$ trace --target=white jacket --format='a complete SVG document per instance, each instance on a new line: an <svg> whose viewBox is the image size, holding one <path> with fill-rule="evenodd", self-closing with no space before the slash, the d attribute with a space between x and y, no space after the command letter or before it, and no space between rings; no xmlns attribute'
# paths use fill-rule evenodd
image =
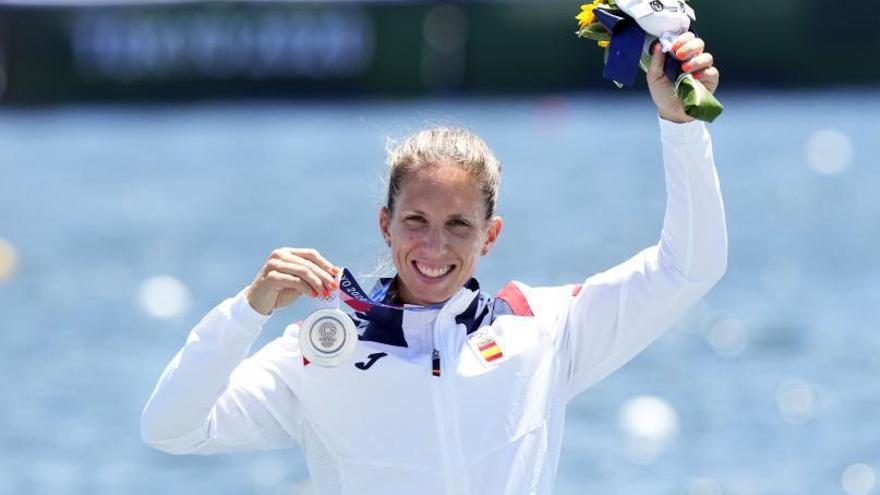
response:
<svg viewBox="0 0 880 495"><path fill-rule="evenodd" d="M301 446L316 494L506 495L551 493L559 459L566 404L571 398L613 372L650 344L715 284L726 270L727 246L724 213L708 130L702 122L676 124L660 120L668 199L660 242L608 271L590 277L580 285L534 288L512 281L494 298L480 292L472 280L437 311L400 313L380 315L371 321L358 314L360 340L352 363L329 369L305 362L298 348L298 325L289 325L282 335L248 358L250 349L267 318L250 308L242 292L216 306L195 326L185 344L164 371L142 414L142 438L147 444L171 454L201 454ZM440 362L439 377L432 373L434 349Z"/></svg>

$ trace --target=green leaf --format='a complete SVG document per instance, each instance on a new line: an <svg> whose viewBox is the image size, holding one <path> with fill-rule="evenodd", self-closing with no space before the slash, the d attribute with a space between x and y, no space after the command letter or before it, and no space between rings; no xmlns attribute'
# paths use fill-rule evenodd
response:
<svg viewBox="0 0 880 495"><path fill-rule="evenodd" d="M705 87L702 83L697 80L689 73L680 75L675 84L675 91L681 102L686 114L696 119L707 122L713 122L723 111L724 107Z"/></svg>
<svg viewBox="0 0 880 495"><path fill-rule="evenodd" d="M598 41L610 41L611 36L600 23L596 22L591 24L577 32L577 35L582 38L586 38Z"/></svg>
<svg viewBox="0 0 880 495"><path fill-rule="evenodd" d="M639 67L646 73L649 71L653 56L649 51L655 40L658 38L647 33L646 37L646 41L643 48L639 62Z"/></svg>
<svg viewBox="0 0 880 495"><path fill-rule="evenodd" d="M652 56L648 53L643 51L640 58L639 63L639 67L646 73L648 72L651 64Z"/></svg>

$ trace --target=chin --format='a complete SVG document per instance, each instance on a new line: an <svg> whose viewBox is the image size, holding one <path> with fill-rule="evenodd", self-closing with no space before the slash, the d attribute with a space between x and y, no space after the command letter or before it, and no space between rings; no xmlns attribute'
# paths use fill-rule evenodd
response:
<svg viewBox="0 0 880 495"><path fill-rule="evenodd" d="M410 284L406 286L409 290L409 298L413 300L413 304L429 305L442 303L448 300L457 292L459 287L445 287L441 288L435 287L424 288L418 284Z"/></svg>

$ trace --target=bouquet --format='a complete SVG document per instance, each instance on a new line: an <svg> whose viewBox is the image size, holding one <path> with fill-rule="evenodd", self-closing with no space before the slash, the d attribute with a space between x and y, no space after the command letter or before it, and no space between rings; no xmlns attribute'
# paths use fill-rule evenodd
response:
<svg viewBox="0 0 880 495"><path fill-rule="evenodd" d="M596 41L604 51L605 66L603 76L619 87L632 87L640 68L647 73L651 59L650 49L656 40L660 43L664 52L669 52L675 38L689 30L691 22L695 20L694 10L683 0L594 0L591 4L581 5L581 12L575 17L579 22L578 36ZM667 77L674 82L675 93L681 101L686 114L696 119L711 122L723 112L723 105L691 74L683 72L674 57L667 57L664 69Z"/></svg>

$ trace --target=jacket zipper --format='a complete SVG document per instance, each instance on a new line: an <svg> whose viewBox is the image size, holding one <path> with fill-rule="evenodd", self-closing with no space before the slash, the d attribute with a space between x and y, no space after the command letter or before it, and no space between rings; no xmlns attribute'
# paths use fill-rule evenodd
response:
<svg viewBox="0 0 880 495"><path fill-rule="evenodd" d="M460 429L456 414L458 410L451 382L452 375L448 373L441 375L441 354L439 350L437 333L435 330L435 348L432 353L432 374L437 380L430 379L437 421L437 427L446 474L445 479L448 495L469 495L469 490L463 458L463 449L461 444Z"/></svg>
<svg viewBox="0 0 880 495"><path fill-rule="evenodd" d="M441 376L441 371L440 356L439 351L435 348L432 353L432 375L437 377Z"/></svg>
<svg viewBox="0 0 880 495"><path fill-rule="evenodd" d="M448 418L442 395L440 380L433 378L428 379L433 401L433 407L435 415L435 424L439 449L443 465L444 479L444 483L447 495L456 495L454 489L448 481L453 478L450 468L453 462L452 453L448 444ZM439 351L435 348L432 353L431 366L431 372L434 377L440 377L440 360Z"/></svg>

